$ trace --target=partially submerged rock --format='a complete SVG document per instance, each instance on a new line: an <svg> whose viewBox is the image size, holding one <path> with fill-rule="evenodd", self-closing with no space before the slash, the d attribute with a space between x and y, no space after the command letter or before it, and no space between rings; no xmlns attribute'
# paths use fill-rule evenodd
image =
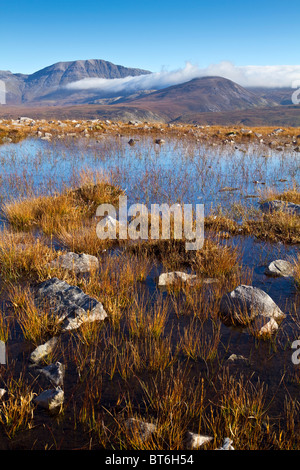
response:
<svg viewBox="0 0 300 470"><path fill-rule="evenodd" d="M268 201L261 203L260 207L263 212L266 213L272 213L278 211L282 211L295 215L300 215L300 204L297 204L280 200L271 200L273 201Z"/></svg>
<svg viewBox="0 0 300 470"><path fill-rule="evenodd" d="M51 364L47 366L42 369L39 369L39 372L43 375L48 378L53 385L57 387L63 385L64 373L64 365L59 362L54 363L56 364Z"/></svg>
<svg viewBox="0 0 300 470"><path fill-rule="evenodd" d="M64 331L78 328L82 323L100 320L103 320L108 316L102 304L95 299L84 293L79 287L69 285L68 283L57 278L53 278L40 284L36 294L36 301L40 306L47 305L62 324L62 330Z"/></svg>
<svg viewBox="0 0 300 470"><path fill-rule="evenodd" d="M59 267L68 271L75 272L76 274L83 273L87 273L98 268L99 266L99 261L97 257L87 254L81 253L83 254L72 253L74 252L69 252L62 255L57 258L50 263L51 267Z"/></svg>
<svg viewBox="0 0 300 470"><path fill-rule="evenodd" d="M277 321L273 318L264 317L260 316L261 317L257 317L251 325L251 331L254 336L265 338L267 339L275 333L276 333L279 327Z"/></svg>
<svg viewBox="0 0 300 470"><path fill-rule="evenodd" d="M249 323L257 317L262 316L281 321L286 316L267 293L260 289L255 287L245 285L241 285L229 293L224 295L221 299L220 308L220 312L224 320L228 323L245 325Z"/></svg>
<svg viewBox="0 0 300 470"><path fill-rule="evenodd" d="M231 354L227 360L228 363L247 363L250 361L247 358L242 355Z"/></svg>
<svg viewBox="0 0 300 470"><path fill-rule="evenodd" d="M172 272L162 273L159 277L158 285L161 286L166 286L173 285L179 283L184 283L193 284L196 280L197 276L182 272L178 271L174 271L176 272Z"/></svg>
<svg viewBox="0 0 300 470"><path fill-rule="evenodd" d="M272 261L268 266L265 271L265 274L270 276L277 277L293 277L294 275L294 266L289 262L285 260L279 259L278 260Z"/></svg>
<svg viewBox="0 0 300 470"><path fill-rule="evenodd" d="M56 388L43 391L41 394L34 398L34 402L41 407L49 410L53 410L61 406L62 406L64 399L64 391L59 387Z"/></svg>
<svg viewBox="0 0 300 470"><path fill-rule="evenodd" d="M52 352L56 346L58 341L58 337L53 337L45 343L41 345L40 345L32 352L30 356L30 360L34 363L36 363L40 362L43 358Z"/></svg>

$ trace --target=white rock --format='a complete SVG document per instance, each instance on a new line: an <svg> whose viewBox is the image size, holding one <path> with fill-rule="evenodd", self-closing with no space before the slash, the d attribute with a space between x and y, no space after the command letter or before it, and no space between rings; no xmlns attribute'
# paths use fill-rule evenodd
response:
<svg viewBox="0 0 300 470"><path fill-rule="evenodd" d="M272 261L268 266L265 271L265 274L276 277L293 277L294 273L294 268L292 264L286 260L278 259L279 260Z"/></svg>

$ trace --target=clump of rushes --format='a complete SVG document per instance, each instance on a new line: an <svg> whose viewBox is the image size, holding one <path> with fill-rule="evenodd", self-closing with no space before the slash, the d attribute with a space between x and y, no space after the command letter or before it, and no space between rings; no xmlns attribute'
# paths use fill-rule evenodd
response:
<svg viewBox="0 0 300 470"><path fill-rule="evenodd" d="M264 201L279 200L287 202L291 202L295 204L300 204L300 193L299 188L295 187L292 188L285 191L281 193L274 191L274 189L267 189L264 193L262 197L263 202Z"/></svg>
<svg viewBox="0 0 300 470"><path fill-rule="evenodd" d="M246 378L241 375L237 377L230 374L228 369L225 369L221 377L221 386L219 399L217 403L217 409L206 415L207 424L215 435L232 436L235 449L244 450L249 450L262 449L266 448L266 442L268 439L268 418L266 414L266 393L267 389L265 385L259 381L252 383L251 378Z"/></svg>
<svg viewBox="0 0 300 470"><path fill-rule="evenodd" d="M18 431L32 428L34 406L32 401L34 397L32 389L26 382L22 373L17 379L12 376L9 377L5 383L5 387L7 391L7 398L0 400L0 421L7 435L11 439L13 439Z"/></svg>
<svg viewBox="0 0 300 470"><path fill-rule="evenodd" d="M24 288L20 286L11 286L9 290L9 299L14 309L16 321L17 321L22 331L24 339L36 346L46 341L51 337L58 333L60 326L56 317L47 309L39 310L34 301L34 296L32 292L29 288Z"/></svg>
<svg viewBox="0 0 300 470"><path fill-rule="evenodd" d="M287 213L283 211L278 211L268 214L264 214L257 220L250 220L246 221L243 227L243 232L246 234L253 234L258 238L276 242L279 241L292 244L296 244L300 242L300 217L295 214Z"/></svg>
<svg viewBox="0 0 300 470"><path fill-rule="evenodd" d="M89 219L95 215L98 205L102 203L110 203L117 206L119 195L123 194L122 190L118 187L111 184L106 180L101 180L99 175L91 176L88 180L88 173L84 173L79 181L82 185L75 189L66 189L59 193L52 195L33 196L28 198L9 202L4 204L3 211L5 217L13 229L17 230L30 231L36 228L42 229L45 234L54 234L74 229L77 226L81 226L84 221Z"/></svg>
<svg viewBox="0 0 300 470"><path fill-rule="evenodd" d="M224 245L206 238L202 249L196 252L192 265L193 269L203 275L209 277L216 278L229 276L235 272L238 268L240 263L238 249L227 245Z"/></svg>
<svg viewBox="0 0 300 470"><path fill-rule="evenodd" d="M35 238L34 235L26 233L15 233L7 230L3 230L0 236L0 268L1 278L3 282L16 282L24 279L29 280L36 279L43 280L47 275L49 271L47 264L59 254L50 247L45 244L43 238Z"/></svg>
<svg viewBox="0 0 300 470"><path fill-rule="evenodd" d="M298 254L294 261L294 278L297 286L300 290L300 254Z"/></svg>

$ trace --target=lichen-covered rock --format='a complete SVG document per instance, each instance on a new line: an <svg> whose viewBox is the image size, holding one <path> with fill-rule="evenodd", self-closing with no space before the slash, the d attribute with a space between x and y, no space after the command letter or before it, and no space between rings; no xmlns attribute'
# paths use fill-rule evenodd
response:
<svg viewBox="0 0 300 470"><path fill-rule="evenodd" d="M269 295L261 289L245 285L241 285L229 293L224 295L221 299L220 306L220 313L226 323L246 325L257 317L262 316L272 318L275 320L282 320L286 316L280 309Z"/></svg>

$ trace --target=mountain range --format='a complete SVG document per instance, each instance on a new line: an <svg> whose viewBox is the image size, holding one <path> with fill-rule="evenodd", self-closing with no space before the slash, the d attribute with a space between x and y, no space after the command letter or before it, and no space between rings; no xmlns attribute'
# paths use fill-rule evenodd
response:
<svg viewBox="0 0 300 470"><path fill-rule="evenodd" d="M291 125L298 125L300 115L298 106L293 106L291 99L293 89L283 88L245 88L234 82L225 78L216 76L195 78L186 82L160 89L141 89L133 92L131 88L114 91L112 86L102 90L90 87L70 87L69 84L86 79L121 79L149 75L151 71L126 67L102 60L78 60L71 62L59 62L31 74L14 73L7 71L0 71L0 80L4 81L6 86L6 105L0 105L0 116L14 116L15 113L30 114L34 117L45 116L61 118L64 114L83 118L92 116L123 120L128 119L151 120L169 122L175 121L192 122L212 121L217 118L226 122L226 116L238 122L250 116L250 124L255 124L255 119L260 119L264 124L268 124L268 119L275 120L279 118L278 124L284 125L284 122L280 123L280 116Z"/></svg>

